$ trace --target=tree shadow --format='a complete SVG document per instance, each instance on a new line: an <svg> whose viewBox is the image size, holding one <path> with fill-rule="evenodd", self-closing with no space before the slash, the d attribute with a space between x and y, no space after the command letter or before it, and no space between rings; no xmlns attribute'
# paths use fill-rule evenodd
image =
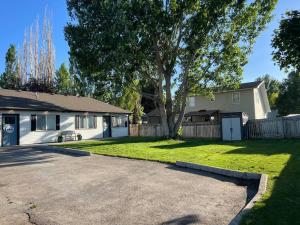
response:
<svg viewBox="0 0 300 225"><path fill-rule="evenodd" d="M255 205L251 212L243 218L243 224L252 225L264 225L269 224L288 225L292 225L300 224L300 140L270 140L266 141L247 141L235 144L236 146L243 147L226 152L225 154L239 154L273 156L277 156L282 154L289 155L289 159L284 166L279 175L271 174L269 181L273 182L272 190L268 193L262 202Z"/></svg>
<svg viewBox="0 0 300 225"><path fill-rule="evenodd" d="M45 153L50 153L47 151L43 151L31 148L22 148L22 149L6 151L4 152L0 152L0 168L8 167L21 166L34 164L38 164L45 163L53 161L54 156Z"/></svg>
<svg viewBox="0 0 300 225"><path fill-rule="evenodd" d="M238 186L242 186L246 187L247 192L246 201L247 203L254 197L258 190L258 188L259 182L256 180L249 180L234 178L217 174L212 173L204 171L186 168L184 168L174 165L168 165L166 168L182 172L190 173L203 176L208 177L224 182L229 182L234 184Z"/></svg>
<svg viewBox="0 0 300 225"><path fill-rule="evenodd" d="M198 223L200 222L200 217L199 219L198 215L192 214L190 215L188 215L181 217L166 221L161 223L161 225L186 225Z"/></svg>
<svg viewBox="0 0 300 225"><path fill-rule="evenodd" d="M62 154L71 156L76 157L83 157L80 155L78 155L70 153L64 153L48 150L43 149L42 147L38 148L27 147L24 147L13 150L6 151L4 152L0 152L0 168L8 167L21 166L27 165L38 164L47 163L55 161L57 156L56 154ZM48 154L50 153L56 153L54 154Z"/></svg>
<svg viewBox="0 0 300 225"><path fill-rule="evenodd" d="M223 145L224 143L218 140L199 139L185 139L175 143L163 145L152 146L152 148L162 149L169 150L171 149L172 150L180 148L186 148L197 147L205 145L212 145L221 144Z"/></svg>
<svg viewBox="0 0 300 225"><path fill-rule="evenodd" d="M121 137L119 138L115 138L99 139L99 141L95 141L89 142L90 141L80 143L76 142L72 143L72 142L61 144L60 146L72 147L82 149L91 147L104 146L117 145L130 144L134 144L149 143L158 142L163 140L163 138L151 137Z"/></svg>

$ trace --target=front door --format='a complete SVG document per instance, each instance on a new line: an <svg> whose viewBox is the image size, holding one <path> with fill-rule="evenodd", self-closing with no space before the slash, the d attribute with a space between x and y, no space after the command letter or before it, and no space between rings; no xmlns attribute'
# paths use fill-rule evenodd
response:
<svg viewBox="0 0 300 225"><path fill-rule="evenodd" d="M103 138L107 138L111 137L111 118L108 116L104 116L103 119Z"/></svg>
<svg viewBox="0 0 300 225"><path fill-rule="evenodd" d="M5 146L18 145L18 141L19 123L19 116L17 115L11 115L3 114L2 119L2 145Z"/></svg>

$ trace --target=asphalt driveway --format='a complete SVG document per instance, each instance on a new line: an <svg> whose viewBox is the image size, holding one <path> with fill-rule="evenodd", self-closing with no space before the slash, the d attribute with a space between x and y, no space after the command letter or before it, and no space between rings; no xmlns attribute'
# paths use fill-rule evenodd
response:
<svg viewBox="0 0 300 225"><path fill-rule="evenodd" d="M55 224L126 224L130 225L141 224L160 224L183 225L192 224L219 225L228 224L245 204L249 188L237 180L181 168L166 164L144 161L101 156L86 156L78 157L46 151L35 148L27 148L8 152L0 152L0 225L11 224L15 225L32 224L44 225Z"/></svg>

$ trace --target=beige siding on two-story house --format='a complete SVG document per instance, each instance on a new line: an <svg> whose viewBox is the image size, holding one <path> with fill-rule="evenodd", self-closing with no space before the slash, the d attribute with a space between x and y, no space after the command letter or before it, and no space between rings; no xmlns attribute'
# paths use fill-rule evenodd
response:
<svg viewBox="0 0 300 225"><path fill-rule="evenodd" d="M196 111L203 110L219 110L229 112L245 112L249 115L249 119L255 119L255 106L253 89L248 89L246 90L231 91L225 92L215 93L215 99L216 100L212 101L207 97L203 96L193 96L195 99L195 103L194 107L191 107L189 103L190 99L188 98L187 106L186 108L186 112ZM240 99L239 103L234 103L233 100L233 93L238 93L240 97Z"/></svg>
<svg viewBox="0 0 300 225"><path fill-rule="evenodd" d="M265 85L260 85L259 87L254 89L254 93L255 113L255 119L262 119L266 118L269 112L271 112L268 99L266 92Z"/></svg>

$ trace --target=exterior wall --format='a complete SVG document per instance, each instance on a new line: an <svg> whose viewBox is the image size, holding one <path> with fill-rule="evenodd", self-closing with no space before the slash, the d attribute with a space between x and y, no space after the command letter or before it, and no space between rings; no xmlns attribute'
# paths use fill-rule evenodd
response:
<svg viewBox="0 0 300 225"><path fill-rule="evenodd" d="M20 139L19 141L20 145L33 144L52 142L56 142L58 136L61 131L71 130L81 134L83 140L88 139L98 139L103 138L103 125L102 114L96 113L90 113L90 115L97 115L97 128L93 129L75 129L75 115L82 115L85 113L68 113L50 112L47 114L60 115L60 130L38 131L31 131L31 115L36 114L45 114L45 112L25 111L0 111L0 122L1 126L0 133L0 144L2 137L2 113L19 114L20 118ZM128 136L128 127L112 128L112 137Z"/></svg>
<svg viewBox="0 0 300 225"><path fill-rule="evenodd" d="M268 99L266 92L265 85L263 84L264 85L260 85L258 88L254 89L255 103L255 119L262 119L267 118L269 112L271 112Z"/></svg>
<svg viewBox="0 0 300 225"><path fill-rule="evenodd" d="M249 89L245 90L242 90L225 92L215 93L215 99L216 100L212 101L208 98L204 96L194 96L195 98L195 105L194 107L190 107L189 102L187 102L186 110L186 114L188 112L202 110L219 110L229 112L244 112L248 114L249 115L249 119L255 119L255 113L254 96L253 89ZM232 94L234 93L239 93L240 95L240 103L238 104L234 104L232 100Z"/></svg>
<svg viewBox="0 0 300 225"><path fill-rule="evenodd" d="M128 136L128 127L121 127L117 128L112 128L112 137L123 137Z"/></svg>
<svg viewBox="0 0 300 225"><path fill-rule="evenodd" d="M97 115L97 128L93 129L81 129L75 130L75 115L79 115L84 113L57 113L53 112L48 114L60 115L60 130L46 131L31 131L31 123L30 116L33 114L41 114L41 112L19 112L20 116L20 145L38 143L56 142L58 136L61 131L71 130L81 134L83 139L99 139L103 137L102 116Z"/></svg>

